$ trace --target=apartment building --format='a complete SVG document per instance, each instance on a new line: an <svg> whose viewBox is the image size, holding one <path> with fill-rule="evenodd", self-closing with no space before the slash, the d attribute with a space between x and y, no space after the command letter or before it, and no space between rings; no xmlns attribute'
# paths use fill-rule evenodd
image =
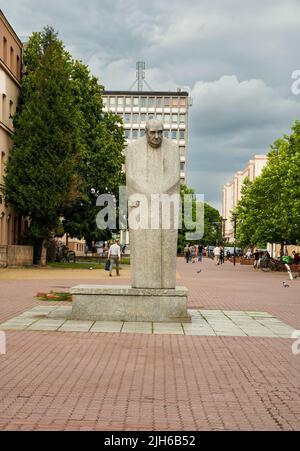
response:
<svg viewBox="0 0 300 451"><path fill-rule="evenodd" d="M179 90L175 92L145 91L103 91L103 103L104 111L110 111L120 116L123 122L125 130L125 136L128 143L144 136L146 121L153 118L163 121L164 127L164 136L177 142L179 146L181 165L181 180L183 184L187 178L188 144L188 115L190 104L191 104L188 92Z"/></svg>
<svg viewBox="0 0 300 451"><path fill-rule="evenodd" d="M243 171L239 171L235 174L233 179L228 183L224 186L223 190L222 213L222 217L226 220L224 229L224 235L229 241L233 241L234 237L234 226L231 220L232 211L236 206L242 195L241 191L245 178L248 177L251 182L260 175L264 167L267 163L268 159L267 155L255 155L252 160L249 161L246 167Z"/></svg>
<svg viewBox="0 0 300 451"><path fill-rule="evenodd" d="M15 113L20 90L22 55L22 43L1 10L0 11L0 184L3 184L5 167L10 157L10 153L12 146L12 142L13 126L12 117ZM9 206L6 204L2 194L0 192L0 245L12 245L17 243L22 220L16 216Z"/></svg>

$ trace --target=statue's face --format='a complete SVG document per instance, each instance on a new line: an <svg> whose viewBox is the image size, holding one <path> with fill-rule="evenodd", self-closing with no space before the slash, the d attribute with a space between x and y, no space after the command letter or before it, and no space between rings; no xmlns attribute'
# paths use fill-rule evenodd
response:
<svg viewBox="0 0 300 451"><path fill-rule="evenodd" d="M149 145L153 148L158 148L161 146L163 139L163 130L161 126L162 125L149 125L148 129L146 131L147 140Z"/></svg>

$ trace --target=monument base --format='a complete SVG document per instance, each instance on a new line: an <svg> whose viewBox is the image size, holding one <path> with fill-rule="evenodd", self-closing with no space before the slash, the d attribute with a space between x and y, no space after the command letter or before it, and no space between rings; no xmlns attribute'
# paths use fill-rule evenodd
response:
<svg viewBox="0 0 300 451"><path fill-rule="evenodd" d="M71 319L82 320L107 321L155 322L190 322L191 318L187 311L187 306L188 290L184 287L177 287L174 289L151 289L133 288L129 286L91 285L79 285L71 288L72 298L73 298Z"/></svg>

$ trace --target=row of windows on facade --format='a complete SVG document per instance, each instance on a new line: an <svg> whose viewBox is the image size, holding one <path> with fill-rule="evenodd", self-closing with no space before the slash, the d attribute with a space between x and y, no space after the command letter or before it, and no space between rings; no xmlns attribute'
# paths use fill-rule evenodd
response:
<svg viewBox="0 0 300 451"><path fill-rule="evenodd" d="M174 124L178 124L178 120L180 124L185 124L186 119L186 115L184 114L171 114L173 115L167 114L148 114L144 113L140 114L135 113L133 114L128 113L122 114L124 113L118 113L119 117L123 119L126 124L132 123L136 124L141 123L146 123L147 120L156 118L155 119L165 122L163 123L168 123L172 122Z"/></svg>
<svg viewBox="0 0 300 451"><path fill-rule="evenodd" d="M114 106L123 107L128 107L155 108L170 107L172 106L177 108L180 107L186 107L186 97L130 97L132 96L125 97L121 97L103 97L103 106L110 107L116 107Z"/></svg>
<svg viewBox="0 0 300 451"><path fill-rule="evenodd" d="M18 74L20 70L20 59L19 54L15 56L15 52L13 47L10 47L9 56L9 60L8 57L8 46L6 37L3 37L3 60L4 62L10 69L14 73L15 69Z"/></svg>
<svg viewBox="0 0 300 451"><path fill-rule="evenodd" d="M185 132L182 130L179 131L175 130L171 131L165 130L164 131L163 133L165 138L170 138L174 140L178 140L183 141L185 140ZM145 130L131 130L127 129L129 130L125 130L125 138L128 139L132 139L134 140L139 138L145 136Z"/></svg>

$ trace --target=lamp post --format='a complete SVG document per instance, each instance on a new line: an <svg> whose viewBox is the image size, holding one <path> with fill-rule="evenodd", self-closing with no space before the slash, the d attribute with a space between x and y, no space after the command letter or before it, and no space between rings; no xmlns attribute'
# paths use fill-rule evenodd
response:
<svg viewBox="0 0 300 451"><path fill-rule="evenodd" d="M237 215L235 214L231 215L233 216L234 228L234 259L233 263L235 267L236 265L236 240L237 224Z"/></svg>
<svg viewBox="0 0 300 451"><path fill-rule="evenodd" d="M222 227L223 241L225 242L226 227L226 223L227 219L226 218L222 218Z"/></svg>

